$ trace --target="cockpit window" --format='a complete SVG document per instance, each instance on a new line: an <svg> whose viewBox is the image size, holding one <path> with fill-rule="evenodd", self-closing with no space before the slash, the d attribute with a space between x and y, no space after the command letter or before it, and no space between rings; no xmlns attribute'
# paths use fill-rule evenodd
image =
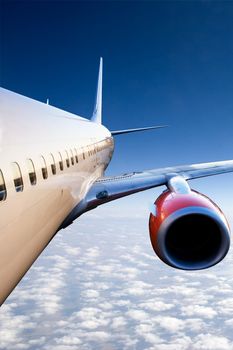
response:
<svg viewBox="0 0 233 350"><path fill-rule="evenodd" d="M35 185L37 181L35 169L34 165L31 159L27 159L27 164L29 177L31 185Z"/></svg>
<svg viewBox="0 0 233 350"><path fill-rule="evenodd" d="M21 171L19 166L18 163L14 162L13 164L12 162L12 170L14 183L16 192L20 192L23 191L23 186L24 188L23 181Z"/></svg>
<svg viewBox="0 0 233 350"><path fill-rule="evenodd" d="M2 201L6 199L7 193L4 179L2 171L0 169L0 201Z"/></svg>

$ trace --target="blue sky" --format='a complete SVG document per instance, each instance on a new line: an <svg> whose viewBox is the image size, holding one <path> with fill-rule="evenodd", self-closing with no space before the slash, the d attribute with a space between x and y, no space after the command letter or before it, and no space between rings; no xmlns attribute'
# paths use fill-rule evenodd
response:
<svg viewBox="0 0 233 350"><path fill-rule="evenodd" d="M2 1L0 5L0 82L1 86L41 101L50 98L51 104L85 117L91 117L94 104L99 57L104 57L104 86L103 117L104 123L110 130L168 123L169 128L157 131L117 137L115 155L106 173L116 174L171 165L228 159L232 159L233 95L233 2L188 1L152 2L120 2ZM220 349L232 349L232 312L224 303L225 298L232 305L233 285L231 274L232 253L223 264L202 274L185 274L169 269L153 257L149 242L147 223L151 204L160 193L160 188L117 201L86 215L70 229L59 234L31 272L22 282L9 299L2 315L1 338L0 348L19 349L18 342L25 349L43 349L55 347L64 350L77 349L78 343L84 349L92 348L93 342L103 349L122 349L122 342L128 341L128 349L158 349L151 346L152 339L159 349L171 350L173 342L177 349L190 349L190 337L194 349L211 349L211 337ZM212 197L222 208L231 222L233 217L233 174L192 181L194 188ZM135 288L149 288L146 296L130 294L129 288L122 275L112 276L111 269L123 270ZM77 313L86 308L110 302L110 310L86 310L85 319ZM84 321L96 320L94 312L107 312L105 319L92 324L92 328L82 327ZM156 297L159 307L148 311L145 302L151 302ZM48 287L48 279L55 271L59 277ZM96 266L109 266L109 272L97 268L90 277L89 271L94 271ZM197 294L193 304L194 310L185 311L190 301ZM45 301L37 292L38 280L41 284L40 295L49 295ZM105 283L112 288L104 294L100 290ZM45 328L37 326L42 322L49 327L51 334L47 334ZM116 250L112 258L109 249L114 241ZM116 258L127 253L121 254L121 249L129 252L128 258ZM82 331L72 330L72 322L77 323ZM188 331L185 324L194 326L192 333ZM92 285L87 285L85 280L93 277ZM129 300L129 304L119 305L120 300ZM128 337L123 330L126 326L130 329ZM160 323L160 329L155 340L151 335L155 335ZM124 290L124 295L119 294L118 286ZM17 328L21 321L25 323L25 327ZM63 247L67 249L67 255L63 256ZM155 291L163 289L161 297ZM101 333L106 342L100 343ZM106 248L102 249L101 242L105 242ZM145 316L152 321L148 324L145 320ZM64 335L62 328L69 330ZM135 338L138 344L130 343ZM134 229L137 234L134 242ZM182 283L184 292L179 288ZM125 212L129 218L125 221ZM187 290L184 302L182 298ZM173 305L167 308L163 305Z"/></svg>
<svg viewBox="0 0 233 350"><path fill-rule="evenodd" d="M49 96L51 104L87 117L91 117L94 101L99 57L104 56L104 100L103 109L105 125L111 129L115 129L157 124L170 124L170 129L146 133L118 137L116 141L116 154L108 172L114 173L174 164L232 158L231 139L233 104L232 100L233 80L232 62L233 58L233 4L228 2L70 2L3 1L1 15L1 86L43 101Z"/></svg>
<svg viewBox="0 0 233 350"><path fill-rule="evenodd" d="M1 58L0 81L2 86L42 101L49 97L51 104L90 118L93 109L99 57L104 56L104 90L103 117L105 125L111 129L127 128L159 124L167 124L171 126L165 130L117 137L115 156L108 170L109 174L163 166L232 158L233 72L232 64L233 58L233 3L229 2L107 2L69 2L3 1L1 15ZM215 180L222 185L221 178Z"/></svg>

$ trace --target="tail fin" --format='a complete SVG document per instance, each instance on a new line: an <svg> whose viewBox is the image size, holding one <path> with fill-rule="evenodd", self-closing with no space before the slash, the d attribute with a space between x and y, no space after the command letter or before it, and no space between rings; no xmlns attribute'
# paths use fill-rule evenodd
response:
<svg viewBox="0 0 233 350"><path fill-rule="evenodd" d="M103 60L101 56L100 60L99 71L97 88L96 99L95 105L91 121L100 124L102 124L102 85L103 67Z"/></svg>

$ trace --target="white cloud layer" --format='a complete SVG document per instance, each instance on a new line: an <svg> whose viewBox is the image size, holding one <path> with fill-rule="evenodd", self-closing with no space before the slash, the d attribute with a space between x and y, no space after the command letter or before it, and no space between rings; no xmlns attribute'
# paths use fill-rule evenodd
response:
<svg viewBox="0 0 233 350"><path fill-rule="evenodd" d="M107 219L96 215L85 215L65 231L61 231L44 252L2 307L0 313L0 349L57 350L88 350L92 349L109 350L145 350L233 350L233 299L232 250L221 264L206 271L192 272L178 271L168 267L155 257L150 246L146 222L140 218L119 218L112 216Z"/></svg>

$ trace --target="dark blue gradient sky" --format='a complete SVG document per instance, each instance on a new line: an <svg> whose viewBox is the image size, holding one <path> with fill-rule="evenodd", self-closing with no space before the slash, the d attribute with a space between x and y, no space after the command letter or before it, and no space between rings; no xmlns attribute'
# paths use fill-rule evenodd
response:
<svg viewBox="0 0 233 350"><path fill-rule="evenodd" d="M169 128L158 131L117 137L116 142L116 149L114 158L108 170L110 174L179 164L229 159L233 157L233 143L232 139L233 119L233 2L188 1L155 2L111 1L98 2L56 1L1 1L0 77L1 86L44 102L48 96L53 105L87 117L91 116L94 102L99 57L104 56L104 88L103 119L105 125L111 129L129 128L159 124L170 124ZM197 186L212 195L230 196L233 176L225 175L212 180L207 179L197 182Z"/></svg>

